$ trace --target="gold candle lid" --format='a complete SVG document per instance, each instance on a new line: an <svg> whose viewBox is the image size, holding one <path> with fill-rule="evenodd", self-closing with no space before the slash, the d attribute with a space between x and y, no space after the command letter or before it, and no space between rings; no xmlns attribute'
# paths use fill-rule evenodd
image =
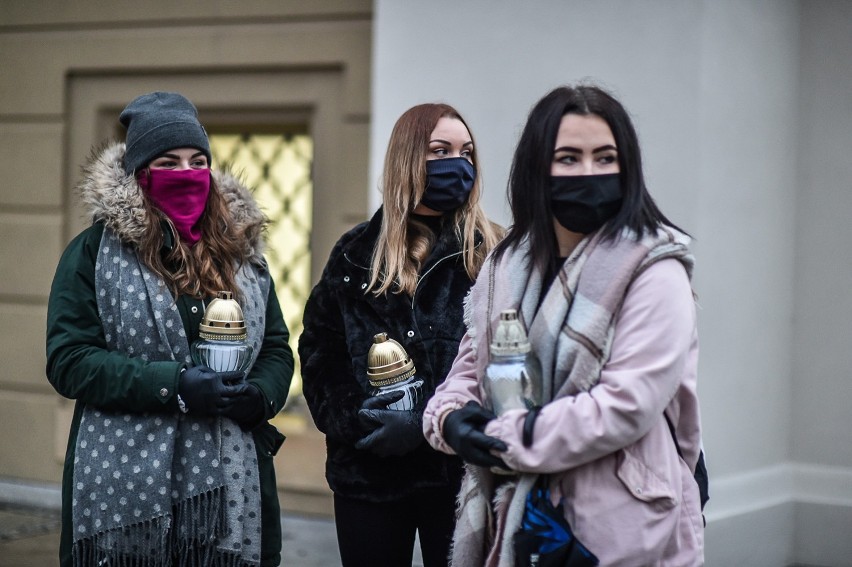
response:
<svg viewBox="0 0 852 567"><path fill-rule="evenodd" d="M237 301L233 299L233 294L229 291L219 291L216 298L207 306L201 323L199 327L199 334L201 338L209 340L243 340L247 339L247 333L243 313Z"/></svg>
<svg viewBox="0 0 852 567"><path fill-rule="evenodd" d="M389 339L385 332L374 335L374 342L371 346L368 353L368 369L367 373L370 384L374 387L386 386L404 381L415 374L415 367L402 345L393 339Z"/></svg>

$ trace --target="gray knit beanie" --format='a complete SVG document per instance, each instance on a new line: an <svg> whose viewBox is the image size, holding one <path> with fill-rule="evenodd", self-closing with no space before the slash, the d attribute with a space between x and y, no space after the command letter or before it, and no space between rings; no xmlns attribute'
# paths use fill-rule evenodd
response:
<svg viewBox="0 0 852 567"><path fill-rule="evenodd" d="M198 120L196 107L187 99L178 93L164 92L153 92L138 97L128 104L118 118L127 130L124 163L125 172L131 175L162 153L175 148L188 147L196 148L205 153L209 163L211 159L209 141L205 130Z"/></svg>

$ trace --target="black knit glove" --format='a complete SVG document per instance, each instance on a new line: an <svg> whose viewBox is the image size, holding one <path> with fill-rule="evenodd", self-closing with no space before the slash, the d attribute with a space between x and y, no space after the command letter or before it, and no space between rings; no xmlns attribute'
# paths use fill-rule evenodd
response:
<svg viewBox="0 0 852 567"><path fill-rule="evenodd" d="M444 419L442 427L442 432L444 439L464 461L481 466L507 468L504 462L498 457L491 454L491 450L506 451L508 447L500 440L487 435L483 432L488 422L496 418L495 414L474 401L469 401L464 407L450 412Z"/></svg>
<svg viewBox="0 0 852 567"><path fill-rule="evenodd" d="M422 431L422 416L418 413L410 411L388 410L388 405L401 399L404 394L400 391L371 397L364 401L358 413L359 421L367 434L355 444L356 449L368 450L377 455L382 457L403 455L415 449L424 439Z"/></svg>
<svg viewBox="0 0 852 567"><path fill-rule="evenodd" d="M244 430L252 430L264 421L265 413L265 404L263 396L259 388L255 385L247 382L247 386L243 392L233 397L230 405L224 409L222 415L235 421Z"/></svg>
<svg viewBox="0 0 852 567"><path fill-rule="evenodd" d="M223 415L233 404L234 398L242 394L248 386L245 381L243 372L217 372L205 366L193 366L181 372L178 388L178 395L182 405L182 410L193 415L206 416L216 416Z"/></svg>

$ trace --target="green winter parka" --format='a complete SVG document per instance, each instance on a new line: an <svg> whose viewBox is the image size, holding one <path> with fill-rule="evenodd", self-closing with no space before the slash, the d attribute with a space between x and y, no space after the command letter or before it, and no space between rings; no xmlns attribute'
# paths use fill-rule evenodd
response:
<svg viewBox="0 0 852 567"><path fill-rule="evenodd" d="M58 393L67 398L76 400L65 460L62 490L62 531L60 547L60 565L71 566L71 499L77 434L84 407L90 405L108 410L138 413L175 413L179 411L177 399L179 375L185 364L177 361L148 361L108 350L95 295L95 263L104 229L114 230L126 241L133 241L136 228L133 214L127 214L138 197L138 185L129 182L122 169L123 143L106 149L87 166L85 179L79 188L82 198L95 222L68 245L59 262L50 293L47 321L47 377ZM266 323L261 349L247 379L259 388L264 399L265 413L263 421L252 430L257 452L261 491L262 536L261 567L279 566L281 543L280 514L273 459L284 438L268 421L282 409L287 397L294 366L293 355L288 343L289 334L271 280L266 305ZM217 184L238 223L262 224L264 219L248 191L230 175L214 173ZM175 300L189 344L196 340L205 305L213 298L200 299L182 295ZM266 269L257 227L257 241L246 244L252 251L251 260L262 270ZM174 244L173 234L164 226L166 250Z"/></svg>

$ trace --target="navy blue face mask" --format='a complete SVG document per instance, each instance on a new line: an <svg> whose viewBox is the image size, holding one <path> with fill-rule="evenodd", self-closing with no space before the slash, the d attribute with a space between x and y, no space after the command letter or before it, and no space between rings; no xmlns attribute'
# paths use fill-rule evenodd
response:
<svg viewBox="0 0 852 567"><path fill-rule="evenodd" d="M476 177L476 169L465 157L430 160L426 162L427 178L427 185L420 203L433 210L443 212L455 210L465 203L473 187Z"/></svg>
<svg viewBox="0 0 852 567"><path fill-rule="evenodd" d="M600 228L620 210L622 202L622 194L620 184L620 174L606 174L602 175L568 176L551 176L551 207L553 215L562 226L570 231L585 234L593 232Z"/></svg>

